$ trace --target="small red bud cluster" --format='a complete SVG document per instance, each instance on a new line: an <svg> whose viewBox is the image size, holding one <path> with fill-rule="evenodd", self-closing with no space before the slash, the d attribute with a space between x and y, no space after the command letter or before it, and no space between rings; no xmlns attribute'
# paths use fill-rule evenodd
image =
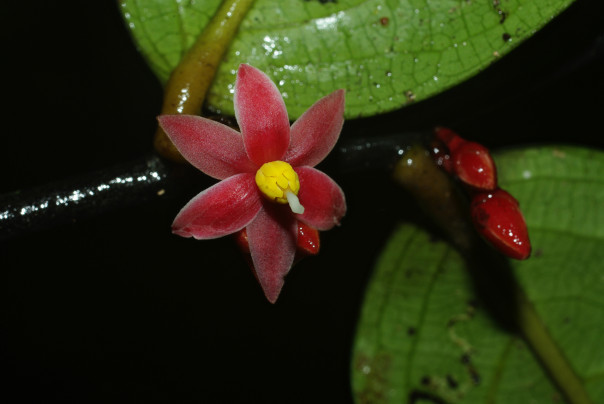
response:
<svg viewBox="0 0 604 404"><path fill-rule="evenodd" d="M438 127L435 131L435 140L432 146L432 153L437 164L451 175L459 179L467 191L471 201L470 208L472 221L478 233L499 251L509 257L521 260L530 257L531 247L526 224L517 200L506 191L498 187L496 168L492 158L487 148L475 142L467 141L448 128Z"/></svg>

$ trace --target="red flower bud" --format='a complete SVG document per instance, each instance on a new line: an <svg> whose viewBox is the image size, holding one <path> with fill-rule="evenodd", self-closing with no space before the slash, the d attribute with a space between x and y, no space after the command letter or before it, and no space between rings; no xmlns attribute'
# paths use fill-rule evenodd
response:
<svg viewBox="0 0 604 404"><path fill-rule="evenodd" d="M320 247L320 238L318 230L303 223L298 220L298 229L297 248L296 255L314 255L318 254Z"/></svg>
<svg viewBox="0 0 604 404"><path fill-rule="evenodd" d="M249 243L246 229L244 228L234 234L235 241L243 254L249 255L250 253Z"/></svg>
<svg viewBox="0 0 604 404"><path fill-rule="evenodd" d="M454 172L462 182L478 190L483 190L487 191L494 190L497 186L496 168L491 156L487 148L478 143L472 142L465 142L456 148L455 152L451 152L453 164L452 168Z"/></svg>
<svg viewBox="0 0 604 404"><path fill-rule="evenodd" d="M449 173L456 176L461 181L475 190L494 190L497 186L496 168L488 149L479 143L466 141L450 129L442 127L437 127L435 131L436 140L432 146L432 153L438 165L442 167ZM440 142L448 149L448 152L442 149Z"/></svg>
<svg viewBox="0 0 604 404"><path fill-rule="evenodd" d="M455 150L458 146L466 141L449 128L441 127L436 127L435 132L436 138L443 142L447 147L451 151Z"/></svg>
<svg viewBox="0 0 604 404"><path fill-rule="evenodd" d="M501 189L497 189L490 192L480 192L473 195L471 206L471 216L475 227L479 233L499 251L509 257L521 260L528 258L531 251L531 247L525 220L520 210L517 200L507 192Z"/></svg>

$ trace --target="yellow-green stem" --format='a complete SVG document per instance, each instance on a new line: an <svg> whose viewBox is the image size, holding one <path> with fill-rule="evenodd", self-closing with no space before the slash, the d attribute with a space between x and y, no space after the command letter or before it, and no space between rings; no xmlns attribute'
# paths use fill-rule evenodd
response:
<svg viewBox="0 0 604 404"><path fill-rule="evenodd" d="M460 196L451 178L435 164L427 149L419 145L413 145L404 150L403 156L396 164L393 171L393 179L413 195L422 209L444 230L452 242L464 252L468 252L475 238L474 231L469 221L468 208Z"/></svg>
<svg viewBox="0 0 604 404"><path fill-rule="evenodd" d="M526 341L558 387L569 403L574 404L593 404L584 388L583 384L564 355L551 337L546 327L541 320L536 311L533 305L522 291L518 290L517 294L519 302L519 307L518 320L521 331Z"/></svg>
<svg viewBox="0 0 604 404"><path fill-rule="evenodd" d="M206 95L223 55L230 44L242 20L254 1L255 0L224 0L206 27L172 73L165 87L164 98L161 114L200 114ZM158 127L154 140L155 149L164 157L177 161L185 161L162 129Z"/></svg>

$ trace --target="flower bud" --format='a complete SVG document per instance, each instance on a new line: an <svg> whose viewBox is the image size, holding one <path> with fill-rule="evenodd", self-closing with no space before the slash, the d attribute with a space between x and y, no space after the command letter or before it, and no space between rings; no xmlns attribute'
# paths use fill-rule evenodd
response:
<svg viewBox="0 0 604 404"><path fill-rule="evenodd" d="M470 209L472 220L477 231L492 245L499 251L508 257L520 260L528 258L531 252L531 246L525 221L516 199L507 192L501 189L488 192L480 192L473 195Z"/></svg>

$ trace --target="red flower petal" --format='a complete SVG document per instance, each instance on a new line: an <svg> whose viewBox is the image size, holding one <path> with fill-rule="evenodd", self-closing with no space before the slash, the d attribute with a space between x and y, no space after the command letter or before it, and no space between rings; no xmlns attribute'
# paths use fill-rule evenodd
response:
<svg viewBox="0 0 604 404"><path fill-rule="evenodd" d="M318 230L302 222L298 221L297 224L297 242L296 257L307 255L318 255L320 248L320 236ZM245 254L250 254L250 248L246 229L245 228L235 233L237 234L234 235L235 240L241 251Z"/></svg>
<svg viewBox="0 0 604 404"><path fill-rule="evenodd" d="M183 156L194 166L209 176L219 179L224 179L236 174L244 172L255 172L257 168L249 159L245 150L241 135L236 131L222 124L199 116L185 115L163 115L158 117L160 125Z"/></svg>
<svg viewBox="0 0 604 404"><path fill-rule="evenodd" d="M494 246L498 250L509 257L521 260L529 257L531 250L531 246L525 221L518 204L517 200L507 192L501 189L490 192L476 193L472 199L471 208L472 220L478 232Z"/></svg>
<svg viewBox="0 0 604 404"><path fill-rule="evenodd" d="M184 206L175 219L172 226L173 233L186 237L193 237L197 239L210 239L224 236L235 232L247 226L256 216L261 209L262 203L254 178L254 174L245 173L236 175L224 180L200 193Z"/></svg>
<svg viewBox="0 0 604 404"><path fill-rule="evenodd" d="M311 106L291 127L291 140L289 148L283 159L293 166L309 166L313 167L324 159L333 148L340 135L344 119L345 90L338 90L321 99Z"/></svg>
<svg viewBox="0 0 604 404"><path fill-rule="evenodd" d="M234 106L236 118L241 130L245 147L249 158L258 165L268 162L282 159L290 143L290 126L285 104L278 89L266 74L257 69L242 63L238 69L235 87Z"/></svg>
<svg viewBox="0 0 604 404"><path fill-rule="evenodd" d="M300 190L298 194L299 201L305 209L304 214L295 216L301 221L319 230L326 230L330 229L335 225L339 225L340 220L346 212L346 204L344 195L342 190L332 179L322 172L310 167L297 167L293 169L298 173L300 184Z"/></svg>
<svg viewBox="0 0 604 404"><path fill-rule="evenodd" d="M272 303L276 302L284 283L284 278L291 268L296 250L297 222L288 207L266 203L256 217L246 228L251 255L256 275L267 299Z"/></svg>

